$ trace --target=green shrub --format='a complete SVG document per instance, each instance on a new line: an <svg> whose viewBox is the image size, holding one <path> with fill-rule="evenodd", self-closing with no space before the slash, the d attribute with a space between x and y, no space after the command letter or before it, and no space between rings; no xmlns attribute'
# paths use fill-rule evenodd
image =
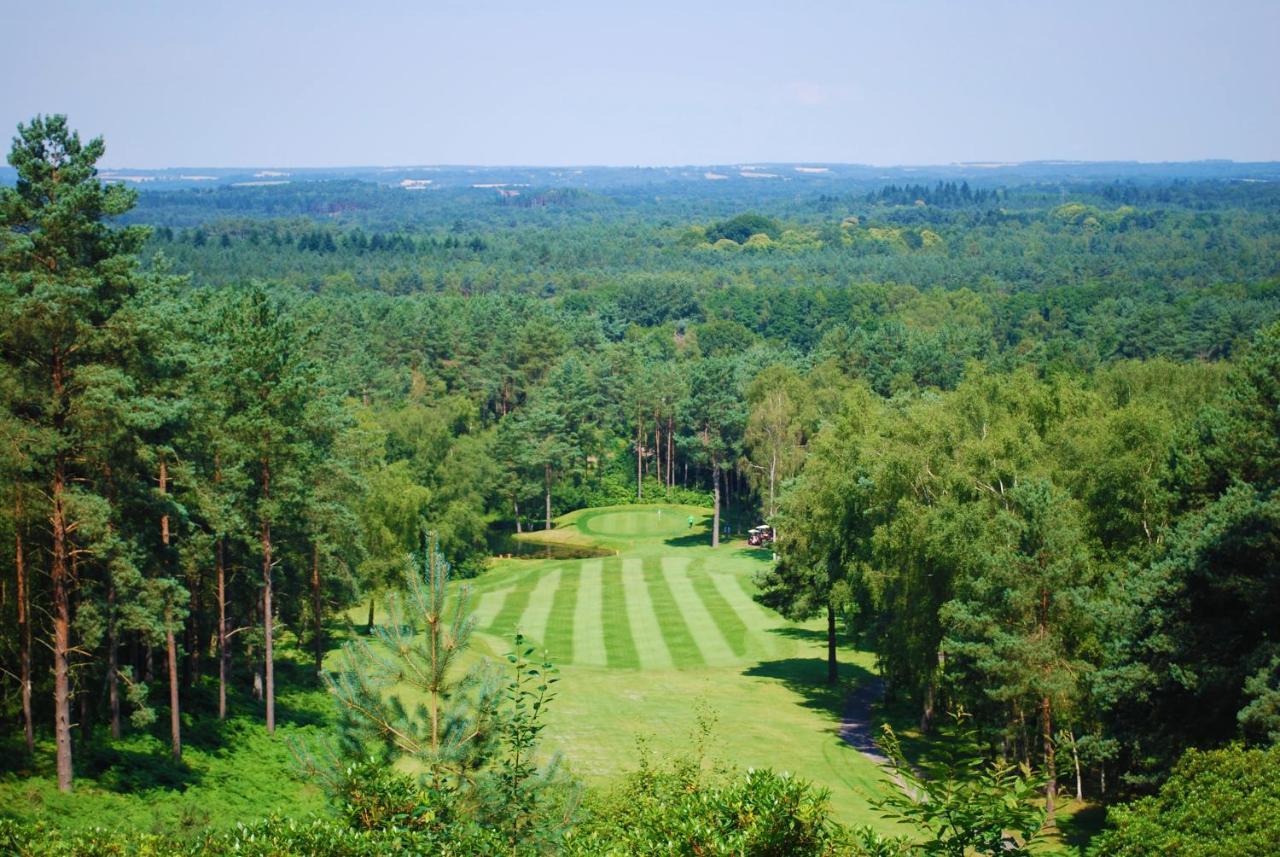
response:
<svg viewBox="0 0 1280 857"><path fill-rule="evenodd" d="M337 801L339 813L350 827L361 830L408 829L429 829L439 826L441 815L434 806L434 801L420 789L414 779L376 760L371 760L347 767L337 785Z"/></svg>
<svg viewBox="0 0 1280 857"><path fill-rule="evenodd" d="M637 500L634 459L619 455L605 461L597 478L590 483L571 488L562 488L557 497L557 502L567 508L590 508L641 503L664 503L708 507L712 506L712 493L704 489L685 488L678 485L668 488L662 484L652 475L644 479L642 498Z"/></svg>
<svg viewBox="0 0 1280 857"><path fill-rule="evenodd" d="M1108 820L1112 826L1094 844L1091 854L1108 857L1155 857L1160 854L1181 857L1216 857L1220 855L1280 855L1280 744L1265 750L1248 750L1238 747L1212 751L1187 751L1157 794L1110 810Z"/></svg>
<svg viewBox="0 0 1280 857"><path fill-rule="evenodd" d="M923 772L906 759L898 737L886 723L880 745L889 759L889 796L876 804L883 815L915 827L918 853L951 857L974 855L1026 857L1045 826L1046 810L1040 801L1044 780L1025 765L1017 766L1000 759L988 760L964 711L952 713L953 723L943 729L944 739L938 743L936 760Z"/></svg>
<svg viewBox="0 0 1280 857"><path fill-rule="evenodd" d="M831 819L827 792L799 779L769 770L727 771L703 771L698 761L685 759L659 771L642 762L641 769L627 777L623 784L597 801L586 820L568 835L564 853L572 855L632 854L745 855L756 857L857 854L842 828Z"/></svg>
<svg viewBox="0 0 1280 857"><path fill-rule="evenodd" d="M495 852L496 842L456 836L454 830L445 835L405 829L362 830L326 819L291 819L271 818L225 831L209 832L189 838L97 829L72 833L40 824L26 824L0 819L0 853L17 857L195 857L289 857L307 855L330 857L378 857L397 854L451 857L487 857Z"/></svg>
<svg viewBox="0 0 1280 857"><path fill-rule="evenodd" d="M720 240L729 240L739 244L744 244L755 234L763 234L776 241L780 239L782 232L781 225L774 219L755 213L745 213L726 221L719 222L706 229L706 241L713 244Z"/></svg>
<svg viewBox="0 0 1280 857"><path fill-rule="evenodd" d="M414 778L372 760L347 769L341 783L341 792L337 801L339 814L350 829L366 835L371 841L384 842L398 841L429 854L486 855L503 850L505 843L496 828L480 825L475 807L463 805L455 791L440 793L418 784Z"/></svg>

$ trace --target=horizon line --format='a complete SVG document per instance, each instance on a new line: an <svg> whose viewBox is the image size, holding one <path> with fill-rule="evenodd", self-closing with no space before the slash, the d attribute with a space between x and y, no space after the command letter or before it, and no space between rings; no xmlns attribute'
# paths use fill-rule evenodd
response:
<svg viewBox="0 0 1280 857"><path fill-rule="evenodd" d="M748 169L768 166L885 169L976 168L993 170L1025 166L1098 166L1115 165L1146 166L1219 164L1241 166L1280 165L1280 159L1242 160L1226 157L1145 160L1133 158L1076 159L1047 157L1021 160L986 159L940 162L921 162L879 163L848 161L806 160L776 160L754 159L674 163L550 163L516 162L472 163L458 162L294 164L170 164L161 166L134 164L101 164L98 171L143 170L260 170L283 169L308 170L377 169L390 170L423 169L452 170L483 169L692 169L725 168ZM0 164L4 168L13 169L6 164Z"/></svg>

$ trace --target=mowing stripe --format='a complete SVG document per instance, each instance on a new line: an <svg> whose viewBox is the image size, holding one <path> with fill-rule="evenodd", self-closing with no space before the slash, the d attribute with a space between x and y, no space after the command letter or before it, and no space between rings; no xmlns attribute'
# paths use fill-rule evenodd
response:
<svg viewBox="0 0 1280 857"><path fill-rule="evenodd" d="M495 617L499 614L508 595L512 589L511 585L498 589L482 593L476 601L473 613L476 628L481 629L492 627Z"/></svg>
<svg viewBox="0 0 1280 857"><path fill-rule="evenodd" d="M581 562L578 578L577 596L572 623L572 658L574 663L601 666L607 665L604 627L602 613L602 577L603 563L599 560L585 560Z"/></svg>
<svg viewBox="0 0 1280 857"><path fill-rule="evenodd" d="M528 596L526 607L520 618L517 628L524 636L537 643L545 643L546 630L556 591L560 585L561 571L558 567L542 574Z"/></svg>
<svg viewBox="0 0 1280 857"><path fill-rule="evenodd" d="M676 667L704 666L707 662L695 637L695 633L686 620L679 597L670 586L663 573L663 566L667 560L654 557L643 559L643 569L647 588L671 658Z"/></svg>
<svg viewBox="0 0 1280 857"><path fill-rule="evenodd" d="M772 613L756 602L744 589L741 580L737 576L729 574L712 574L711 578L720 594L731 607L744 625L751 633L750 642L754 645L759 645L765 656L772 656L777 654L776 640L770 629L781 627L784 623L777 614Z"/></svg>
<svg viewBox="0 0 1280 857"><path fill-rule="evenodd" d="M622 579L622 564L620 559L610 558L603 561L604 577L602 589L602 620L604 635L604 646L607 664L611 667L636 668L640 663L627 618L627 608Z"/></svg>
<svg viewBox="0 0 1280 857"><path fill-rule="evenodd" d="M664 557L662 561L663 576L683 616L684 622L691 631L704 663L711 665L728 665L736 660L735 655L706 606L698 595L688 574L688 558Z"/></svg>
<svg viewBox="0 0 1280 857"><path fill-rule="evenodd" d="M486 631L507 638L515 631L523 615L536 579L536 569L520 575L508 589L508 594L499 612L495 614Z"/></svg>
<svg viewBox="0 0 1280 857"><path fill-rule="evenodd" d="M628 622L641 668L648 669L668 667L672 666L672 660L663 638L662 628L659 623L645 581L641 559L624 559L622 563L622 579Z"/></svg>
<svg viewBox="0 0 1280 857"><path fill-rule="evenodd" d="M572 657L576 630L574 626L580 579L580 565L576 563L568 563L559 570L560 579L549 614L543 641L547 654L553 663L564 663Z"/></svg>
<svg viewBox="0 0 1280 857"><path fill-rule="evenodd" d="M720 575L695 570L690 576L693 588L713 619L723 638L738 658L747 655L749 631L736 612L720 592L713 579Z"/></svg>

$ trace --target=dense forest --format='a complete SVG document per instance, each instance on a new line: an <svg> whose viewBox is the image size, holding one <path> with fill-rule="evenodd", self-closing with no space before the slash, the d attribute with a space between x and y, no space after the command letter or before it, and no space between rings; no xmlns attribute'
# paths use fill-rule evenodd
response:
<svg viewBox="0 0 1280 857"><path fill-rule="evenodd" d="M426 637L389 638L390 651L465 647L465 629L442 622L445 556L455 578L479 577L516 534L545 529L570 510L651 501L710 507L712 545L766 520L777 528L776 558L758 580L760 602L795 620L821 619L829 637L829 681L841 681L837 643L873 652L889 705L911 711L922 735L943 738L949 713L966 712L976 758L1025 763L1047 814L1061 795L1123 805L1101 853L1163 853L1143 824L1184 811L1161 787L1270 752L1280 734L1280 189L1272 182L1133 170L1131 175L932 176L888 183L829 175L818 185L661 178L520 186L417 189L346 178L196 190L136 189L97 176L103 141L82 142L59 116L20 125L9 160L15 181L0 191L0 468L3 472L0 719L10 782L49 771L64 792L96 777L113 741L156 734L177 763L190 733L243 707L275 730L283 681L316 685L353 609L374 635L376 602L391 593L431 617ZM414 751L432 773L434 834L492 854L491 827L511 852L648 853L636 830L671 839L656 818L730 800L799 807L796 783L747 777L703 796L674 770L631 782L632 793L584 805L581 835L546 832L570 813L568 777L509 760L538 741L543 674L518 653L508 696L468 702L512 758L451 747L435 733ZM371 668L357 645L334 689L351 758L385 737L393 716L357 718L383 698L355 680ZM686 853L907 853L903 842L844 841L825 827L806 841ZM381 767L345 791L395 797ZM424 693L460 704L434 659ZM406 555L426 585L403 593ZM476 786L458 771L488 766L494 777ZM338 842L348 827L297 833Z"/></svg>

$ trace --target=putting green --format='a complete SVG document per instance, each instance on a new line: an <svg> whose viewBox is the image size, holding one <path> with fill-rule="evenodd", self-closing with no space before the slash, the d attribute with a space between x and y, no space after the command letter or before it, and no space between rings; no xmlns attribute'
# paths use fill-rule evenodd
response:
<svg viewBox="0 0 1280 857"><path fill-rule="evenodd" d="M601 511L580 516L575 525L582 533L613 538L645 538L678 536L690 533L689 514L680 514L676 507L644 507L634 510L625 508L613 511ZM696 525L703 516L700 511L693 515Z"/></svg>
<svg viewBox="0 0 1280 857"><path fill-rule="evenodd" d="M877 766L839 740L839 714L850 683L871 677L871 657L864 653L842 649L841 658L849 684L832 690L825 686L825 641L821 622L794 624L755 602L754 576L770 562L770 554L733 539L711 550L708 509L678 506L629 506L584 510L559 518L556 530L530 537L575 544L597 544L618 551L615 557L563 560L504 559L470 585L479 650L495 656L506 652L517 630L542 649L563 674L546 730L549 744L562 751L571 768L589 781L608 781L636 766L635 740L641 734L659 751L687 749L698 701L706 702L720 718L712 751L733 764L791 771L830 789L835 813L845 821L891 829L869 806L881 793Z"/></svg>

